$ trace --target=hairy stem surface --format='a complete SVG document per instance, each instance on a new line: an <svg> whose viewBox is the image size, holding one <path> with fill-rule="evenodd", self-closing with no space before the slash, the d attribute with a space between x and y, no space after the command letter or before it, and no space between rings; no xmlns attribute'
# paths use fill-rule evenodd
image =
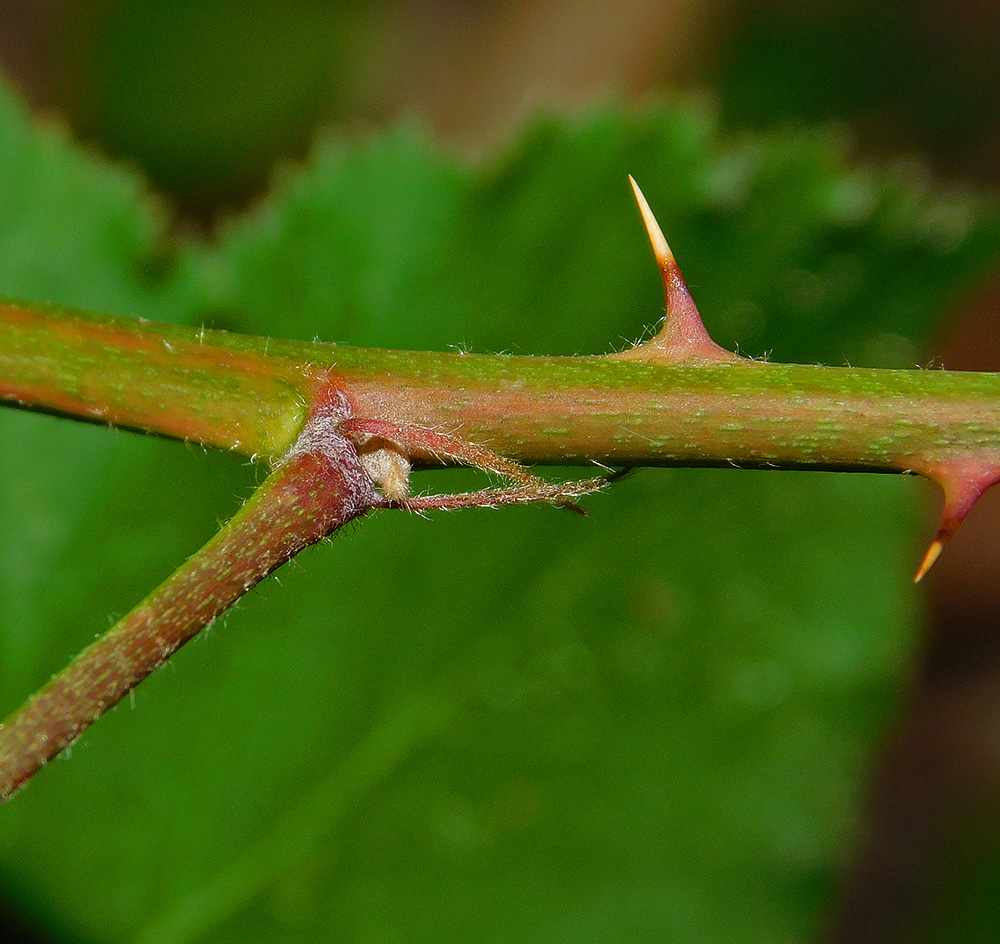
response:
<svg viewBox="0 0 1000 944"><path fill-rule="evenodd" d="M377 497L351 443L335 431L335 425L344 415L336 404L310 418L296 446L243 507L212 540L139 605L65 668L0 726L0 802L5 801L38 770L73 741L87 727L258 582L306 547L320 540L372 506Z"/></svg>
<svg viewBox="0 0 1000 944"><path fill-rule="evenodd" d="M920 471L947 458L995 458L1000 451L1000 374L842 368L751 362L663 364L605 357L529 357L388 351L274 340L10 303L0 305L0 398L16 404L163 434L264 458L279 457L292 445L317 397L332 386L346 395L356 418L443 430L523 462L568 463L595 461L619 465L740 464L755 466Z"/></svg>

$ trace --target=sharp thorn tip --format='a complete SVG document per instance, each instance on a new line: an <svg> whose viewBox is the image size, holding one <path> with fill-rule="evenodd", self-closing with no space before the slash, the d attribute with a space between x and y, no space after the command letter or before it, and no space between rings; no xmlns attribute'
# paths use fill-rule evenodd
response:
<svg viewBox="0 0 1000 944"><path fill-rule="evenodd" d="M658 264L664 273L676 269L676 262L672 252L652 211L641 190L633 177L629 175L630 181Z"/></svg>
<svg viewBox="0 0 1000 944"><path fill-rule="evenodd" d="M913 579L914 584L919 583L938 559L944 547L945 542L940 538L936 538L930 545Z"/></svg>

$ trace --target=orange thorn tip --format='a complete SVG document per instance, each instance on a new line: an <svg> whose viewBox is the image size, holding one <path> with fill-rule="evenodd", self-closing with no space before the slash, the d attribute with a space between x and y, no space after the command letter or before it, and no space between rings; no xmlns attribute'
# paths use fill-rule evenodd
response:
<svg viewBox="0 0 1000 944"><path fill-rule="evenodd" d="M937 560L945 546L946 540L942 538L938 537L929 546L913 579L914 584L919 583Z"/></svg>
<svg viewBox="0 0 1000 944"><path fill-rule="evenodd" d="M717 345L708 334L667 242L642 192L634 179L628 175L663 279L666 301L666 315L660 331L649 340L626 351L610 355L614 359L646 361L665 365L696 361L730 362L743 359Z"/></svg>
<svg viewBox="0 0 1000 944"><path fill-rule="evenodd" d="M680 275L674 256L645 197L634 178L629 174L629 179L644 222L645 227L653 249L656 260L666 279L667 273Z"/></svg>

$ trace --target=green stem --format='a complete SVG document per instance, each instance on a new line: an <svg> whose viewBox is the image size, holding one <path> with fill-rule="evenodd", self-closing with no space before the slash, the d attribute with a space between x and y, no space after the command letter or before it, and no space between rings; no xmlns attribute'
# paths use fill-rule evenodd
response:
<svg viewBox="0 0 1000 944"><path fill-rule="evenodd" d="M886 471L920 469L947 459L994 461L1000 449L1000 374L911 370L877 370L743 362L668 366L598 357L521 357L387 351L265 339L8 303L0 307L0 400L178 437L265 458L281 455L297 437L311 404L332 388L346 393L355 416L449 431L521 461L550 463L599 462L624 465L717 464Z"/></svg>
<svg viewBox="0 0 1000 944"><path fill-rule="evenodd" d="M64 749L92 723L255 584L306 547L317 542L372 506L377 497L352 445L333 429L344 413L334 407L311 418L295 448L220 532L148 597L0 725L0 803L8 799L35 772Z"/></svg>
<svg viewBox="0 0 1000 944"><path fill-rule="evenodd" d="M307 418L313 375L309 367L286 363L254 352L203 342L210 334L137 320L105 318L70 310L0 299L0 398L20 405L240 451L248 455L278 456L289 448Z"/></svg>

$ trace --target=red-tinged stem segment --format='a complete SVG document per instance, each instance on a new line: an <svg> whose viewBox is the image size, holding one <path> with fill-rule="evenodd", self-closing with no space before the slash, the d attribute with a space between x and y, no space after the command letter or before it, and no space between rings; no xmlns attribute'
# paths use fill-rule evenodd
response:
<svg viewBox="0 0 1000 944"><path fill-rule="evenodd" d="M0 802L5 801L38 770L70 744L87 727L258 582L310 544L318 542L380 501L360 463L354 445L336 431L336 424L346 415L343 399L336 397L311 417L294 448L243 507L204 548L4 722L0 729Z"/></svg>
<svg viewBox="0 0 1000 944"><path fill-rule="evenodd" d="M923 370L880 370L753 362L659 364L602 357L533 357L377 350L330 344L283 341L55 309L0 305L0 401L161 433L272 460L285 453L296 439L318 390L334 386L349 398L355 419L435 430L522 462L622 465L728 465L886 471L920 470L925 464L965 456L995 463L1000 455L1000 374ZM143 371L117 377L117 362L128 365L130 349L139 343L175 353L143 359ZM70 341L50 350L48 338L61 333ZM12 310L22 321L17 330L10 330ZM431 449L421 461L432 462Z"/></svg>
<svg viewBox="0 0 1000 944"><path fill-rule="evenodd" d="M176 331L138 319L98 319L80 312L0 298L0 399L107 424L166 435L254 455L273 457L286 452L306 419L313 387L327 385L330 375L315 371L307 364L290 364L263 351L226 349L206 343L206 331Z"/></svg>

